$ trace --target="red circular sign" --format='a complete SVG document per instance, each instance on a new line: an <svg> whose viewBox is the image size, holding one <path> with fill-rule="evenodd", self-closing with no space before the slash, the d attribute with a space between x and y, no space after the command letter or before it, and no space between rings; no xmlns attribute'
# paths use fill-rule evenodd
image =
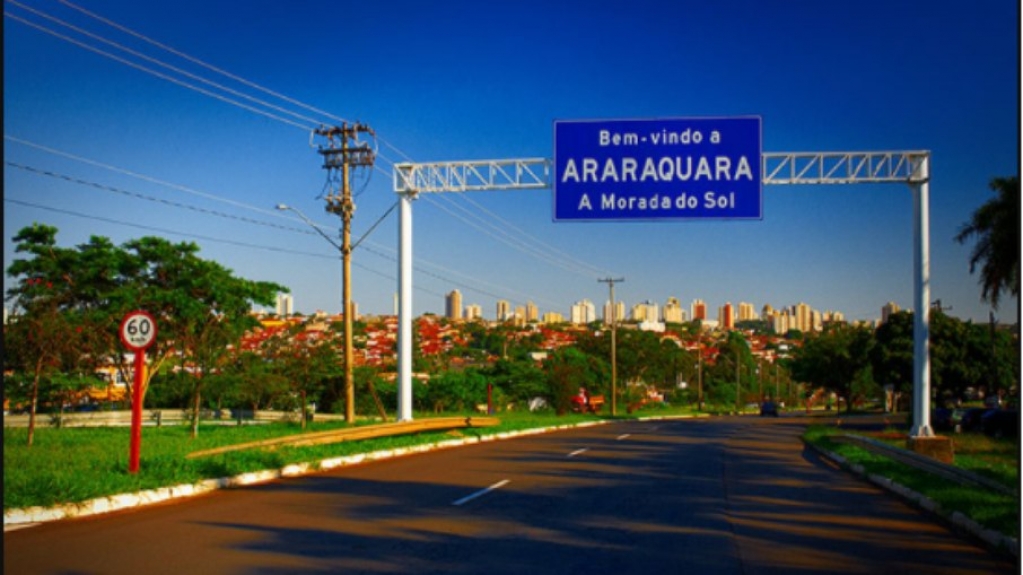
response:
<svg viewBox="0 0 1023 575"><path fill-rule="evenodd" d="M141 351L146 349L152 345L155 341L157 329L155 320L152 315L147 312L139 310L127 313L121 323L119 331L121 341L130 349L136 351Z"/></svg>

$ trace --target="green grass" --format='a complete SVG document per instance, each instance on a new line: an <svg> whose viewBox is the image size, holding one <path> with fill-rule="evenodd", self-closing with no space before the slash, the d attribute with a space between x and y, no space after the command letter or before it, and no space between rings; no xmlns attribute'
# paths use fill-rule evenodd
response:
<svg viewBox="0 0 1023 575"><path fill-rule="evenodd" d="M811 426L803 437L806 441L844 457L850 464L861 464L868 473L884 476L935 501L947 516L958 511L987 527L1018 539L1020 531L1020 497L1005 495L986 489L967 486L935 476L846 443L834 442L830 436L842 432L832 427ZM1019 442L998 440L972 434L955 437L956 465L986 475L1018 489Z"/></svg>
<svg viewBox="0 0 1023 575"><path fill-rule="evenodd" d="M195 482L205 479L228 477L248 472L280 468L288 464L315 462L329 458L436 442L452 438L453 433L444 431L338 443L332 445L241 451L194 459L186 459L187 454L196 451L302 433L299 424L277 424L236 426L202 425L196 439L191 438L188 426L144 427L143 431L139 474L128 474L129 428L40 428L36 430L32 448L26 446L27 430L23 428L4 428L4 509L75 503L98 497ZM458 430L455 434L478 435L582 422L599 418L576 414L559 417L552 414L502 413L500 426ZM319 431L344 428L344 423L314 423L306 431Z"/></svg>

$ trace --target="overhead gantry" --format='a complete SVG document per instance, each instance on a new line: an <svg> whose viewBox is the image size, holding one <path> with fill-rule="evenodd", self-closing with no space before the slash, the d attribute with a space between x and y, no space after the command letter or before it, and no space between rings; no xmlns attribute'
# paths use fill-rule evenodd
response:
<svg viewBox="0 0 1023 575"><path fill-rule="evenodd" d="M913 196L914 274L914 352L913 424L910 437L930 437L934 435L930 420L930 365L929 342L930 280L929 249L929 193L930 151L762 153L762 185L818 185L899 183L909 185ZM400 195L399 256L398 419L404 421L412 420L412 218L411 203L420 194L504 190L537 190L551 187L552 160L544 158L456 161L395 164L393 172L394 191Z"/></svg>

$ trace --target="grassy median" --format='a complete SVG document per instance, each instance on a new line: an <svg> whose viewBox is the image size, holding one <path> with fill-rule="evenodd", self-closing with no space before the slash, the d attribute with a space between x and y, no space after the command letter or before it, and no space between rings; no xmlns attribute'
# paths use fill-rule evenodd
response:
<svg viewBox="0 0 1023 575"><path fill-rule="evenodd" d="M228 477L248 472L282 468L288 464L314 462L329 458L436 442L460 435L474 435L577 423L598 418L575 414L559 417L552 414L501 413L501 425L494 427L433 432L306 447L283 447L271 450L255 449L186 460L188 454L196 451L304 433L298 423L278 423L262 425L201 425L197 438L191 438L188 425L143 428L140 470L136 475L128 474L129 428L37 428L33 447L26 447L27 430L23 428L4 428L4 509L75 503L99 497L196 482L205 479ZM346 423L313 423L304 431L309 432L346 428Z"/></svg>
<svg viewBox="0 0 1023 575"><path fill-rule="evenodd" d="M987 527L1018 539L1020 531L1020 496L1009 496L987 489L962 485L900 463L850 444L833 441L831 437L845 431L829 426L811 426L803 437L806 441L843 457L851 464L861 464L868 474L876 474L887 478L929 498L939 504L943 512L948 515L958 511ZM955 435L955 465L985 475L1014 489L1019 489L1019 440L997 440L978 434ZM901 447L905 447L905 440L889 438L889 442ZM877 438L884 440L883 434Z"/></svg>

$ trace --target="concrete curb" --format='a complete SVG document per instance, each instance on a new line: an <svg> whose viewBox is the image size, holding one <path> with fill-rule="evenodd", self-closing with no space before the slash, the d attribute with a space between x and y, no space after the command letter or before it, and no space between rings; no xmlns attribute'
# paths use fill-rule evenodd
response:
<svg viewBox="0 0 1023 575"><path fill-rule="evenodd" d="M925 496L887 478L876 474L868 474L862 466L849 463L845 458L808 442L803 443L822 456L836 463L840 467L898 496L904 500L928 512L942 520L950 523L956 528L972 536L982 542L994 551L1006 553L1015 559L1019 560L1019 543L1018 539L1007 536L997 531L989 529L958 511L949 513L942 509L938 503Z"/></svg>
<svg viewBox="0 0 1023 575"><path fill-rule="evenodd" d="M203 480L198 482L97 498L81 502L47 507L32 507L4 511L4 532L52 521L103 514L207 494L218 489L242 487L266 483L282 478L302 476L347 466L472 444L501 440L562 430L607 424L611 421L598 420L540 428L501 432L477 437L466 437L419 445L344 456L308 463L289 464L280 469L249 472L235 476Z"/></svg>

